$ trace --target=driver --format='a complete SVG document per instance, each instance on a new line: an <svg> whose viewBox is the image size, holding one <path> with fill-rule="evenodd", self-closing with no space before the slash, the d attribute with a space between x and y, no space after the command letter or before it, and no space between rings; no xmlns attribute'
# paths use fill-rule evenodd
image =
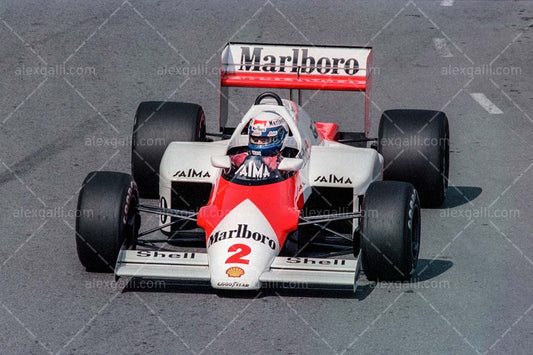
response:
<svg viewBox="0 0 533 355"><path fill-rule="evenodd" d="M273 111L265 111L260 113L250 121L248 132L249 137L248 148L248 153L241 153L233 156L232 161L236 166L240 166L249 155L263 156L263 162L267 165L270 170L276 169L279 164L281 156L281 152L285 145L288 134L288 125L282 117Z"/></svg>

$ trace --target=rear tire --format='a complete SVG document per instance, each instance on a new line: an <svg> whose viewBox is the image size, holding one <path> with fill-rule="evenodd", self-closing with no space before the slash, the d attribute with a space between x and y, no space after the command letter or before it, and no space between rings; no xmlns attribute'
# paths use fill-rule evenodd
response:
<svg viewBox="0 0 533 355"><path fill-rule="evenodd" d="M83 266L89 271L112 272L114 268L121 247L125 241L129 244L135 243L136 237L140 224L140 218L136 212L139 197L137 187L130 175L121 173L100 171L89 173L84 181L78 199L76 223L76 241L78 257Z"/></svg>
<svg viewBox="0 0 533 355"><path fill-rule="evenodd" d="M154 199L159 198L159 165L167 146L174 141L204 141L206 128L205 117L202 107L196 104L176 102L149 101L140 103L136 113L132 139L132 175L139 188L140 197Z"/></svg>
<svg viewBox="0 0 533 355"><path fill-rule="evenodd" d="M447 117L443 112L423 110L388 110L383 113L380 121L378 137L378 151L383 155L385 168L383 174L383 180L405 181L413 184L419 194L422 206L434 207L439 206L444 202L448 186L449 166L449 129Z"/></svg>
<svg viewBox="0 0 533 355"><path fill-rule="evenodd" d="M362 266L368 280L387 280L396 281L409 279L417 264L420 245L420 206L417 192L411 184L403 182L385 181L381 181L370 184L364 197L363 208L362 228L361 232Z"/></svg>

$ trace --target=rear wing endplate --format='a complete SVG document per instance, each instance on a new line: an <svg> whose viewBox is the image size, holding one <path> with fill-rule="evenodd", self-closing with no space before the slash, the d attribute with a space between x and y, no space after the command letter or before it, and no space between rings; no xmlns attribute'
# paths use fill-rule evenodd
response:
<svg viewBox="0 0 533 355"><path fill-rule="evenodd" d="M317 90L360 91L365 92L365 135L368 136L370 129L370 97L372 77L372 47L364 47L324 46L302 45L284 45L249 43L228 43L223 50L221 56L220 103L220 128L222 132L227 123L228 115L229 87L273 88L278 89L289 89L292 101L295 89L298 91L298 104L301 104L301 90Z"/></svg>

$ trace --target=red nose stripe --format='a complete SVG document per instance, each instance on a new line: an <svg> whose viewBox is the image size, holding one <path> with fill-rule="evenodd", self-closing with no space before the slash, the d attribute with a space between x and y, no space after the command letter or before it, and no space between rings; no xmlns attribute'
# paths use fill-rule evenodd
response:
<svg viewBox="0 0 533 355"><path fill-rule="evenodd" d="M227 214L242 202L247 199L254 203L269 222L275 232L281 247L284 243L288 233L297 229L298 223L299 211L303 202L299 188L300 185L298 173L296 175L284 181L272 184L257 186L245 186L232 183L222 178L219 178L218 186L208 205L201 208L198 215L197 221L198 225L206 231L206 239Z"/></svg>

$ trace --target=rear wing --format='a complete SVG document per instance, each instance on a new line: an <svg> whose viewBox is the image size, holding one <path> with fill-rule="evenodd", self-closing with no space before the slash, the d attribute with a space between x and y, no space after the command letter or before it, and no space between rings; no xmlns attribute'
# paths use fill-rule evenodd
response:
<svg viewBox="0 0 533 355"><path fill-rule="evenodd" d="M222 52L221 57L220 102L220 130L224 131L228 118L229 87L243 87L289 89L292 101L294 90L298 90L298 104L301 104L301 90L365 91L365 105L364 124L365 136L368 136L370 129L370 110L371 106L370 97L372 78L372 47L351 47L300 45L283 45L252 43L228 43Z"/></svg>

